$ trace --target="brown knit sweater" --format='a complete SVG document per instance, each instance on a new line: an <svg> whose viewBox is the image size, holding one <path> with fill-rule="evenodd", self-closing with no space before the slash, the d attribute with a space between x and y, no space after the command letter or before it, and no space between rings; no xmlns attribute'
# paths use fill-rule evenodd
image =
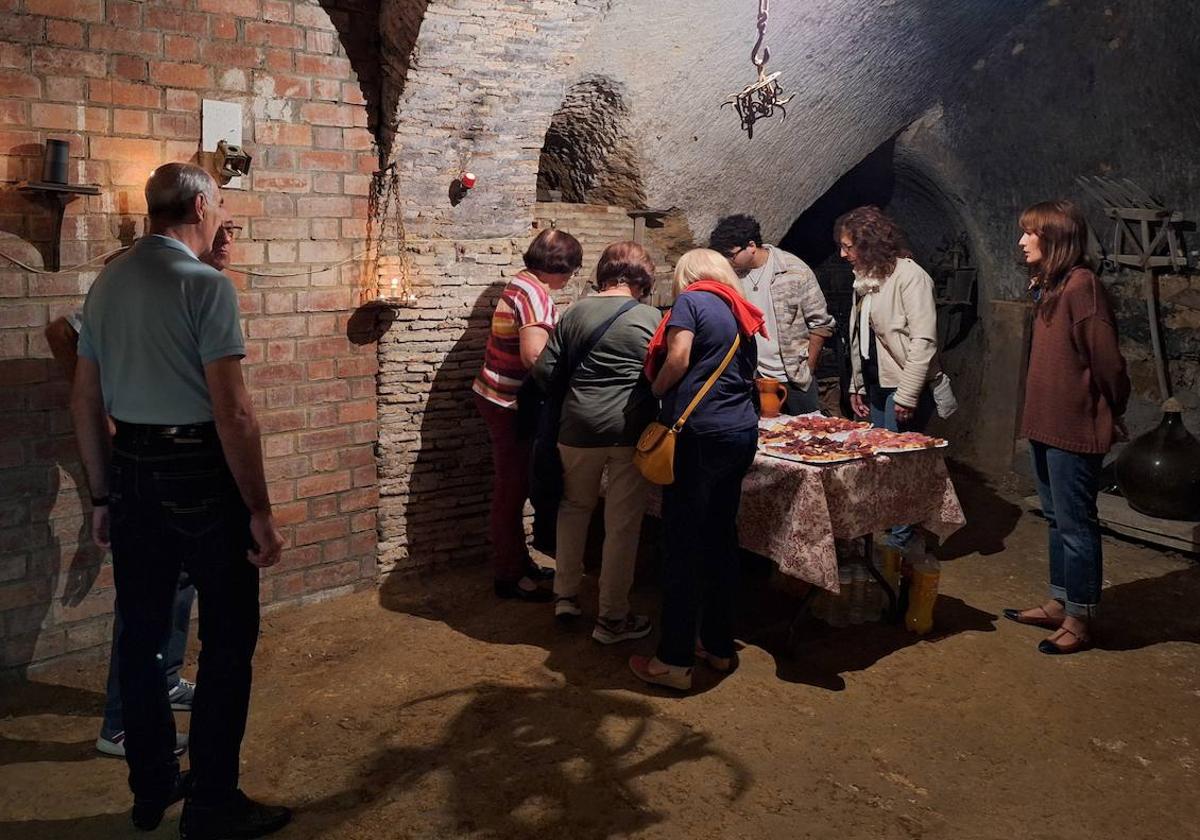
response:
<svg viewBox="0 0 1200 840"><path fill-rule="evenodd" d="M1120 351L1114 313L1105 288L1090 270L1080 267L1072 271L1048 320L1040 311L1035 316L1024 403L1022 435L1034 441L1077 453L1107 453L1114 440L1114 421L1124 414L1130 390L1125 361Z"/></svg>

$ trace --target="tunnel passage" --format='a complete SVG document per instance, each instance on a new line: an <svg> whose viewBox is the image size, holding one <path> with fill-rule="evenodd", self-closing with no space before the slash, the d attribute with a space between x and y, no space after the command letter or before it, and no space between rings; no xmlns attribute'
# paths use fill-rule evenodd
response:
<svg viewBox="0 0 1200 840"><path fill-rule="evenodd" d="M973 260L974 246L964 217L953 194L914 156L901 152L892 137L834 183L832 187L797 218L779 244L800 257L813 268L824 291L832 314L839 321L838 338L832 352L823 356L821 376L837 376L846 365L845 356L848 340L847 326L852 305L853 275L847 263L839 257L833 238L833 224L840 215L866 203L879 206L892 216L906 233L916 261L934 278L939 320L939 345L943 351L953 350L973 335L977 322L978 279Z"/></svg>

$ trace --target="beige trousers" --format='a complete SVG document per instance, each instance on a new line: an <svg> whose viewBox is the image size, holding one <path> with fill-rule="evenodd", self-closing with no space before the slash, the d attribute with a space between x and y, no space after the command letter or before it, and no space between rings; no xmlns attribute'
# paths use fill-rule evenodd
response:
<svg viewBox="0 0 1200 840"><path fill-rule="evenodd" d="M635 447L575 447L558 444L564 470L564 492L557 518L556 572L554 587L557 597L572 597L578 595L584 571L584 554L591 515L598 501L604 470L609 470L605 496L605 530L599 586L599 613L602 618L622 619L629 611L629 592L633 581L639 538L649 485L632 462Z"/></svg>

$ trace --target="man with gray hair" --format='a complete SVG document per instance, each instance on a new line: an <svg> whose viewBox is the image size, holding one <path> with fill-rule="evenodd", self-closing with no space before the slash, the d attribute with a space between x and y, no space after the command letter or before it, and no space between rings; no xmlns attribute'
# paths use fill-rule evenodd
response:
<svg viewBox="0 0 1200 840"><path fill-rule="evenodd" d="M278 562L283 540L274 523L263 467L259 427L240 370L245 351L235 290L226 276L197 259L211 244L224 219L218 185L203 169L185 164L159 166L145 186L151 232L101 272L85 300L71 410L92 499L92 535L99 546L112 548L118 610L123 626L117 645L134 825L146 831L157 827L168 805L187 797L179 833L187 840L261 836L281 828L290 818L289 810L255 803L238 789L239 755L248 711L252 659L259 627L258 569ZM191 773L181 775L175 751L175 731L157 648L167 633L180 569L185 570L199 594L201 648L191 727ZM110 440L107 424L111 415L117 431Z"/></svg>

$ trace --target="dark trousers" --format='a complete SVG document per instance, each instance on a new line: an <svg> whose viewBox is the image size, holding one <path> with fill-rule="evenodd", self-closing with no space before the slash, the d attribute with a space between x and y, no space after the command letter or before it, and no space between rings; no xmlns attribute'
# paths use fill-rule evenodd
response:
<svg viewBox="0 0 1200 840"><path fill-rule="evenodd" d="M210 423L202 434L175 438L164 437L152 428L119 423L114 442L110 481L112 513L111 533L118 612L123 625L118 641L119 682L124 711L129 782L136 798L162 798L178 773L174 722L167 697L166 675L158 660L159 649L170 628L180 572L185 569L198 593L201 648L189 739L194 801L215 804L227 800L238 786L240 744L245 730L251 682L251 662L259 630L258 571L245 557L250 544L249 518Z"/></svg>
<svg viewBox="0 0 1200 840"><path fill-rule="evenodd" d="M159 664L163 669L168 691L179 684L188 639L192 606L195 598L195 589L185 575L181 576L175 596L169 633L159 649ZM124 730L124 724L119 681L118 641L122 626L119 607L115 615L108 676L106 684L106 702L101 732L102 737L110 738Z"/></svg>
<svg viewBox="0 0 1200 840"><path fill-rule="evenodd" d="M517 410L500 407L475 393L475 403L488 428L492 449L493 468L492 493L489 522L489 534L492 545L494 574L497 580L511 582L518 580L524 575L531 560L526 546L523 517L524 505L529 495L530 483L531 440L518 435Z"/></svg>
<svg viewBox="0 0 1200 840"><path fill-rule="evenodd" d="M1050 596L1064 603L1068 615L1089 618L1095 615L1102 590L1102 552L1097 503L1102 455L1074 453L1030 440L1037 491L1044 515L1049 525L1049 552Z"/></svg>
<svg viewBox="0 0 1200 840"><path fill-rule="evenodd" d="M738 575L738 544L736 520L740 502L742 480L754 459L758 433L757 427L745 430L718 434L694 435L685 430L677 438L674 463L675 481L663 490L663 515L665 546L661 624L662 634L656 657L668 665L687 667L693 666L697 622L700 626L699 639L709 654L725 658L734 654L733 619L735 592Z"/></svg>
<svg viewBox="0 0 1200 840"><path fill-rule="evenodd" d="M787 396L780 412L787 415L796 415L812 413L820 409L818 381L813 376L810 380L807 387L802 387L789 380L787 384Z"/></svg>

